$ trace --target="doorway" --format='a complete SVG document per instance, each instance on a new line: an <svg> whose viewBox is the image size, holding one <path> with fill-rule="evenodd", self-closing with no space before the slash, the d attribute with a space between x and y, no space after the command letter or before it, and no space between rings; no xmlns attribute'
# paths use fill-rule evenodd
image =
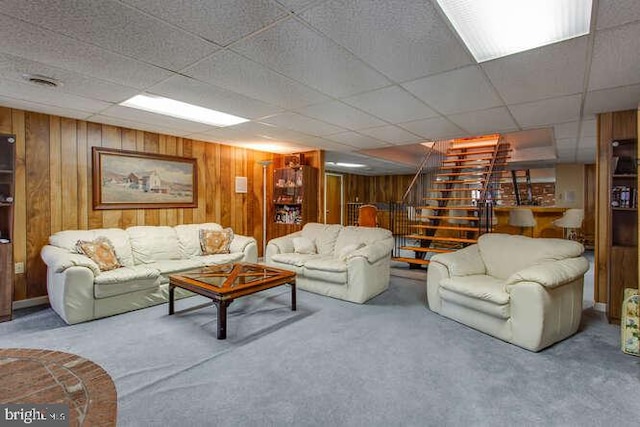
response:
<svg viewBox="0 0 640 427"><path fill-rule="evenodd" d="M343 175L330 173L325 173L325 193L324 197L325 215L325 224L343 224L343 202L344 198L343 181Z"/></svg>

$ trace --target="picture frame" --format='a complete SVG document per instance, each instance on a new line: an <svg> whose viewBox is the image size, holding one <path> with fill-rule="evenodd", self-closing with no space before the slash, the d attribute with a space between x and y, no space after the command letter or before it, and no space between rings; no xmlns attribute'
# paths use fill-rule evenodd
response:
<svg viewBox="0 0 640 427"><path fill-rule="evenodd" d="M160 154L131 151L99 147L92 147L92 166L93 210L118 209L194 208L198 206L197 193L197 159Z"/></svg>

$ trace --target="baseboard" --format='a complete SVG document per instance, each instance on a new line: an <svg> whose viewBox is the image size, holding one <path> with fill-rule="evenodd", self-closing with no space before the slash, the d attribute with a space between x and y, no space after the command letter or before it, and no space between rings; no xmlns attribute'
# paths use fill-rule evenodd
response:
<svg viewBox="0 0 640 427"><path fill-rule="evenodd" d="M48 305L49 301L48 296L42 296L23 300L15 301L12 304L12 309L15 310L31 307L43 305Z"/></svg>
<svg viewBox="0 0 640 427"><path fill-rule="evenodd" d="M607 304L605 303L595 303L594 306L594 310L606 313L607 311Z"/></svg>

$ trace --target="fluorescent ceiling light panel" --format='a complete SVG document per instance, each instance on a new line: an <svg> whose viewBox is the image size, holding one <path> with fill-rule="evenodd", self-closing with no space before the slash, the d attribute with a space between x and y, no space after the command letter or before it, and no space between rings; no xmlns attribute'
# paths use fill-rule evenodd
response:
<svg viewBox="0 0 640 427"><path fill-rule="evenodd" d="M439 5L477 61L482 62L584 35L589 33L592 4L592 0L437 0Z"/></svg>
<svg viewBox="0 0 640 427"><path fill-rule="evenodd" d="M349 168L357 168L364 167L367 165L351 163L331 162L326 162L327 165L342 167Z"/></svg>
<svg viewBox="0 0 640 427"><path fill-rule="evenodd" d="M120 105L186 120L207 124L218 127L224 127L234 125L250 121L247 119L202 107L162 97L150 95L137 95L119 104Z"/></svg>

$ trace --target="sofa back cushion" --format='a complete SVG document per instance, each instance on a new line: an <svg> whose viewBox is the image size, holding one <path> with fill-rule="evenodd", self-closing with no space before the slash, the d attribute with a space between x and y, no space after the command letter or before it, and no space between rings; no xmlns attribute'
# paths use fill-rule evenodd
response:
<svg viewBox="0 0 640 427"><path fill-rule="evenodd" d="M146 264L155 262L161 260L180 259L179 242L175 228L167 226L134 226L126 230L129 236L135 264Z"/></svg>
<svg viewBox="0 0 640 427"><path fill-rule="evenodd" d="M92 241L101 237L106 237L112 244L119 262L122 266L134 266L134 259L128 233L124 230L116 228L111 228L107 229L81 230L67 230L58 232L49 237L49 244L68 250L70 252L77 252L75 244L79 241Z"/></svg>
<svg viewBox="0 0 640 427"><path fill-rule="evenodd" d="M223 229L218 223L205 223L201 224L191 224L179 225L174 227L178 240L178 248L180 253L180 257L185 259L203 255L202 254L200 236L200 230L203 229L220 231Z"/></svg>
<svg viewBox="0 0 640 427"><path fill-rule="evenodd" d="M314 242L317 250L317 253L321 255L333 255L334 253L335 244L342 226L337 224L332 225L316 223L307 223L302 230L302 236L307 238Z"/></svg>
<svg viewBox="0 0 640 427"><path fill-rule="evenodd" d="M478 240L479 251L486 267L487 274L502 279L506 279L514 273L527 267L553 261L580 256L585 249L580 243L570 240L550 238L532 238L524 236L493 233L488 233L481 236Z"/></svg>
<svg viewBox="0 0 640 427"><path fill-rule="evenodd" d="M342 254L344 248L351 246L352 247L359 247L368 245L374 242L384 240L392 237L391 231L382 228L347 226L342 228L335 243L334 252L336 254Z"/></svg>

